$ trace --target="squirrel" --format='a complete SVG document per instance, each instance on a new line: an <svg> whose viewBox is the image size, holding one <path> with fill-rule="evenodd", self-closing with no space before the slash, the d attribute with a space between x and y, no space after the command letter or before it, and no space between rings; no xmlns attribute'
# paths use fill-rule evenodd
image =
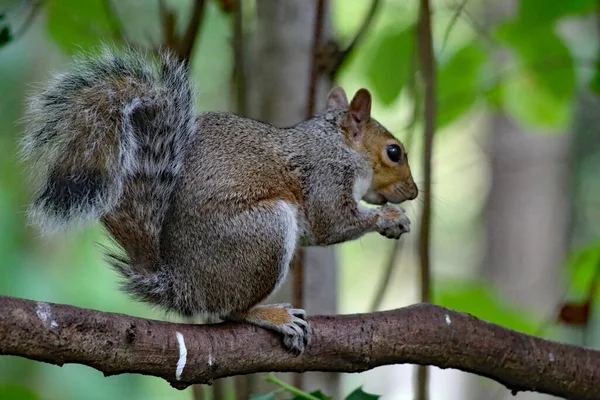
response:
<svg viewBox="0 0 600 400"><path fill-rule="evenodd" d="M228 321L250 323L282 334L283 344L291 352L301 354L311 342L305 311L287 304L259 305L284 282L294 253L299 246L327 246L355 239L371 231L396 239L410 230L410 222L399 203L416 198L418 191L412 177L405 148L391 133L371 116L371 95L367 89L358 90L350 103L341 87L332 88L327 99L326 111L289 128L280 128L230 113L208 112L194 114L192 89L186 65L167 52L152 60L133 50L116 51L105 47L97 56L80 55L68 72L56 74L42 90L30 97L21 149L23 159L31 162L34 197L28 211L29 221L48 234L99 219L120 250L106 253L109 264L123 277L123 289L137 299L183 316L212 315ZM380 207L366 207L361 200Z"/></svg>

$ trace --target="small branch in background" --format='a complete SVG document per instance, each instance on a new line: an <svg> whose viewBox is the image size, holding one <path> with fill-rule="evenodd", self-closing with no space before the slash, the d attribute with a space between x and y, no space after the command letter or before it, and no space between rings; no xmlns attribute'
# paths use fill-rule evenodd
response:
<svg viewBox="0 0 600 400"><path fill-rule="evenodd" d="M193 51L194 46L197 41L198 32L200 29L204 12L205 0L195 0L191 18L185 30L183 37L179 37L176 31L176 18L175 13L169 10L164 0L158 0L161 24L162 28L162 42L160 47L168 49L177 56L179 60L187 63Z"/></svg>
<svg viewBox="0 0 600 400"><path fill-rule="evenodd" d="M380 0L372 0L370 8L366 16L353 39L349 43L346 48L342 50L335 40L331 40L321 44L318 49L318 69L322 74L329 76L333 82L337 74L343 64L352 52L362 40L371 27L381 2Z"/></svg>
<svg viewBox="0 0 600 400"><path fill-rule="evenodd" d="M212 385L213 396L212 400L225 400L228 398L227 395L227 385L231 383L231 378L227 377L229 378L223 378L215 380Z"/></svg>
<svg viewBox="0 0 600 400"><path fill-rule="evenodd" d="M187 60L190 58L198 33L202 23L205 5L205 0L195 0L191 18L183 38L179 40L179 52L180 58Z"/></svg>
<svg viewBox="0 0 600 400"><path fill-rule="evenodd" d="M255 394L255 381L257 377L256 375L244 375L240 376L234 376L235 394L235 400L248 400L252 394Z"/></svg>
<svg viewBox="0 0 600 400"><path fill-rule="evenodd" d="M178 48L176 35L175 28L176 25L174 13L168 9L165 3L165 0L158 0L159 8L159 12L161 24L162 31L162 38L161 45L166 48L176 51Z"/></svg>
<svg viewBox="0 0 600 400"><path fill-rule="evenodd" d="M204 391L203 385L195 384L197 385L192 385L192 398L195 400L205 400L206 397Z"/></svg>
<svg viewBox="0 0 600 400"><path fill-rule="evenodd" d="M425 195L420 234L420 243L419 247L421 259L422 278L421 287L421 301L430 303L431 295L431 289L429 272L430 266L430 231L431 199L429 195L431 187L432 175L432 168L433 138L435 127L436 106L435 101L435 61L433 57L433 50L431 26L429 0L421 0L421 8L420 17L417 29L419 56L423 77L425 82L424 115L424 185Z"/></svg>
<svg viewBox="0 0 600 400"><path fill-rule="evenodd" d="M302 308L304 303L303 298L304 276L303 272L304 257L304 253L302 249L298 249L295 254L291 263L291 267L293 272L293 285L292 302L294 306L298 308Z"/></svg>
<svg viewBox="0 0 600 400"><path fill-rule="evenodd" d="M304 308L304 250L301 248L296 251L291 264L291 268L293 273L292 290L292 302L295 308ZM296 387L303 388L303 383L301 374L295 374L293 377L293 382Z"/></svg>
<svg viewBox="0 0 600 400"><path fill-rule="evenodd" d="M322 40L324 15L325 1L323 0L315 0L316 2L315 18L312 51L312 55L309 86L308 90L306 118L310 118L314 114L316 99L316 90L318 82L319 72L319 50Z"/></svg>
<svg viewBox="0 0 600 400"><path fill-rule="evenodd" d="M468 1L469 0L462 0L462 1L455 10L453 15L445 30L440 51L439 52L439 56L444 51L448 41L450 34L452 30L459 18Z"/></svg>
<svg viewBox="0 0 600 400"><path fill-rule="evenodd" d="M421 302L431 302L430 238L431 234L431 196L433 137L435 129L436 106L435 79L435 63L433 49L433 43L431 23L431 12L429 0L420 0L419 19L417 25L418 52L422 74L425 83L424 112L424 154L423 158L424 166L424 197L419 236L419 248L421 280ZM419 366L417 374L417 400L428 400L428 369L424 366Z"/></svg>
<svg viewBox="0 0 600 400"><path fill-rule="evenodd" d="M12 33L9 25L0 25L0 47L9 43L17 40L25 34L28 30L39 13L44 3L44 0L36 0L38 1L33 1L29 12L25 20L19 28ZM0 16L4 17L7 15L1 12Z"/></svg>
<svg viewBox="0 0 600 400"><path fill-rule="evenodd" d="M394 243L389 255L388 261L385 268L384 274L381 279L376 289L375 293L375 297L369 309L372 313L373 312L380 310L385 294L390 286L391 277L394 271L394 267L398 264L398 260L402 252L401 251L404 241L398 240L393 242Z"/></svg>
<svg viewBox="0 0 600 400"><path fill-rule="evenodd" d="M247 93L245 71L244 43L243 24L243 13L242 0L233 0L233 31L234 53L234 77L236 88L236 111L242 115L247 115Z"/></svg>
<svg viewBox="0 0 600 400"><path fill-rule="evenodd" d="M361 41L370 28L381 3L381 0L372 0L370 9L354 38L342 53L338 61L337 70L349 55L356 47Z"/></svg>

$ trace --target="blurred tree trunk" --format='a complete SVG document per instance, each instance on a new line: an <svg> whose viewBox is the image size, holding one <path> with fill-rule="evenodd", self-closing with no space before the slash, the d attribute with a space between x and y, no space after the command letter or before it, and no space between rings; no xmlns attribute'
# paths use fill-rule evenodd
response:
<svg viewBox="0 0 600 400"><path fill-rule="evenodd" d="M487 203L484 210L484 227L487 246L481 269L483 276L493 283L500 292L515 305L531 311L542 320L553 314L563 292L558 277L567 252L569 211L568 180L569 133L549 134L545 132L528 132L502 113L490 115L487 142L487 151L491 175L491 184ZM505 388L479 380L472 392L472 399L491 398L495 400L512 399L513 395ZM489 2L486 21L494 23L517 10L513 1L500 2ZM519 399L547 399L551 396L528 393L519 393ZM496 54L497 58L502 62L502 54Z"/></svg>
<svg viewBox="0 0 600 400"><path fill-rule="evenodd" d="M551 134L526 132L502 113L491 116L488 140L488 154L491 172L491 185L487 204L484 211L485 232L487 247L482 267L482 274L496 286L504 296L517 306L521 306L539 316L540 324L555 312L556 306L561 302L563 291L558 279L560 269L564 262L568 243L569 198L567 185L568 179L568 150L569 133ZM514 398L508 390L487 384L483 394L477 395L473 399L485 398L500 389L504 394L494 398L498 400ZM541 394L520 393L518 398L531 399L551 398Z"/></svg>
<svg viewBox="0 0 600 400"><path fill-rule="evenodd" d="M308 95L313 48L313 36L316 13L316 0L257 0L257 25L252 50L247 57L251 59L247 82L249 93L248 109L250 117L279 126L290 126L306 119ZM304 253L304 267L303 306L308 314L335 314L337 294L337 266L333 248L307 248ZM330 396L338 397L339 374L323 373L304 373L301 379L302 385L309 390L320 389ZM328 91L331 87L331 80L321 76L317 85L315 110L319 111L323 109ZM293 271L290 271L287 282L271 300L278 302L292 302ZM326 10L323 36L323 40L329 39L331 32L328 14Z"/></svg>

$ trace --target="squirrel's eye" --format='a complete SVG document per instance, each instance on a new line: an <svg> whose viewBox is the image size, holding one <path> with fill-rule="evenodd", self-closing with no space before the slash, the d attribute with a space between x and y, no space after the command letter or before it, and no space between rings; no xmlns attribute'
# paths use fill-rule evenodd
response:
<svg viewBox="0 0 600 400"><path fill-rule="evenodd" d="M398 163L401 159L402 152L400 147L396 144L392 144L387 147L387 154L391 161Z"/></svg>

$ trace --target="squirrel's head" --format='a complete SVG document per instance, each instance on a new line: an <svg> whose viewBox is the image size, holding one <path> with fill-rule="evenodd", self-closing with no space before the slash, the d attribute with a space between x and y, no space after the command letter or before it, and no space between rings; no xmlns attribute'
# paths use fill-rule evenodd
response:
<svg viewBox="0 0 600 400"><path fill-rule="evenodd" d="M371 95L367 89L359 89L349 104L343 88L335 87L330 91L327 102L327 110L347 110L341 116L340 125L345 136L347 143L356 150L365 154L371 165L373 172L370 187L363 199L371 204L398 203L416 198L419 190L413 180L405 148L387 129L371 117Z"/></svg>

